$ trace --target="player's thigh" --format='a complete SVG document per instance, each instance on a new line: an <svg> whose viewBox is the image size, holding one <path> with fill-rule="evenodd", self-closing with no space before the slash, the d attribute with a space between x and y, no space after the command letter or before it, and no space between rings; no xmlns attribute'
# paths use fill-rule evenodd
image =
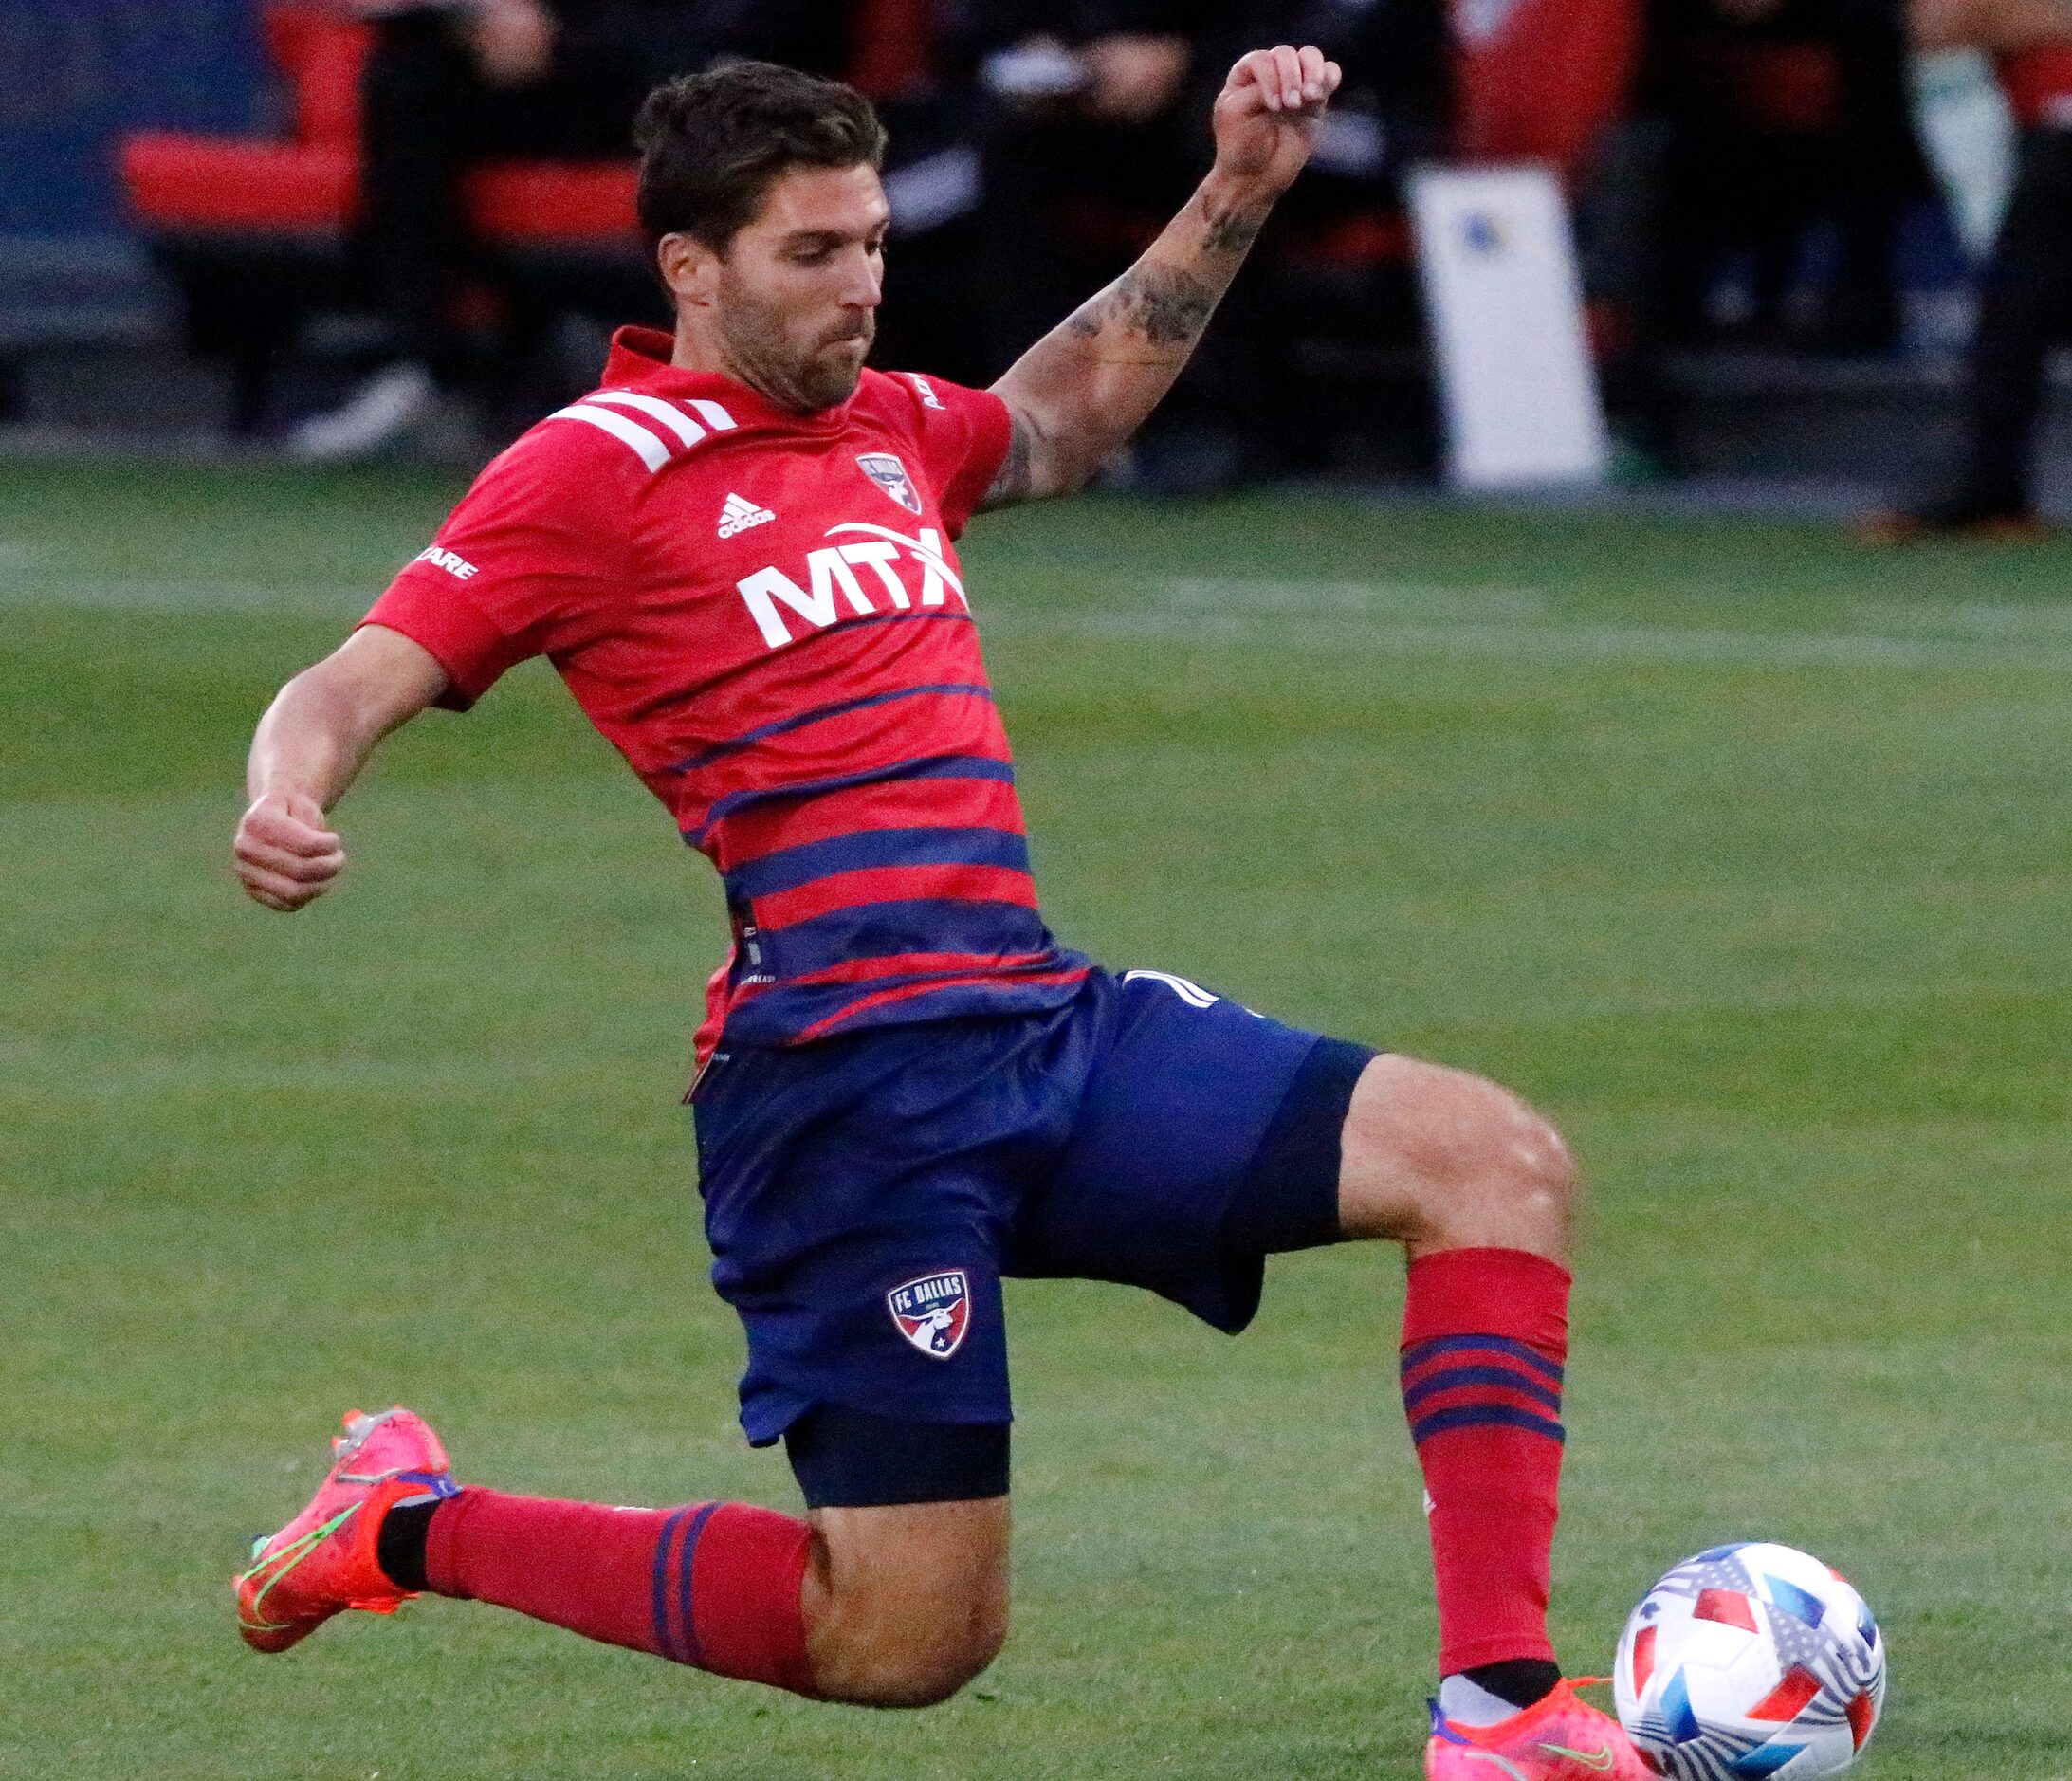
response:
<svg viewBox="0 0 2072 1781"><path fill-rule="evenodd" d="M1339 1221L1346 1238L1390 1238L1420 1248L1482 1246L1521 1247L1559 1258L1566 1242L1574 1172L1564 1141L1547 1119L1511 1091L1470 1073L1397 1054L1384 1054L1369 1060L1354 1088L1340 1140Z"/></svg>
<svg viewBox="0 0 2072 1781"><path fill-rule="evenodd" d="M814 1670L824 1691L840 1698L890 1705L925 1705L950 1696L990 1662L1006 1636L1009 1609L1010 1507L1006 1496L985 1499L862 1507L825 1507L810 1512L819 1537L806 1583L805 1608Z"/></svg>
<svg viewBox="0 0 2072 1781"><path fill-rule="evenodd" d="M756 1444L810 1433L812 1475L800 1472L809 1506L873 1506L939 1499L922 1493L936 1482L958 1486L940 1496L997 1495L939 1475L975 1458L954 1433L930 1441L883 1438L886 1425L992 1426L1003 1433L1012 1417L998 1241L1018 1189L993 1159L1018 1115L988 1101L984 1086L1021 1074L1002 1065L995 1022L889 1030L788 1053L737 1054L702 1084L695 1103L713 1282L744 1325L748 1365L741 1386L743 1428Z"/></svg>
<svg viewBox="0 0 2072 1781"><path fill-rule="evenodd" d="M1339 1135L1352 1091L1370 1051L1267 1019L1186 980L1157 972L1135 971L1103 981L1104 1007L1071 1139L1053 1178L1029 1199L1017 1230L1009 1272L1073 1276L1146 1287L1227 1331L1242 1329L1256 1308L1266 1255L1338 1240Z"/></svg>

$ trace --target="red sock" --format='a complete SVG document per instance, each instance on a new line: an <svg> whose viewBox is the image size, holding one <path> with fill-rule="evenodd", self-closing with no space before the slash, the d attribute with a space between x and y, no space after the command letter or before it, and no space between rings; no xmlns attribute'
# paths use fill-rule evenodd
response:
<svg viewBox="0 0 2072 1781"><path fill-rule="evenodd" d="M1402 1350L1403 1398L1425 1479L1441 1634L1442 1675L1513 1659L1553 1660L1546 1626L1564 1430L1560 1422L1569 1276L1558 1263L1524 1251L1468 1247L1430 1254L1410 1263Z"/></svg>
<svg viewBox="0 0 2072 1781"><path fill-rule="evenodd" d="M813 1695L800 1596L811 1535L807 1523L746 1505L704 1503L665 1510L633 1509L513 1496L471 1486L437 1507L427 1534L426 1577L431 1589L442 1595L494 1603L599 1641L660 1656L714 1673Z"/></svg>

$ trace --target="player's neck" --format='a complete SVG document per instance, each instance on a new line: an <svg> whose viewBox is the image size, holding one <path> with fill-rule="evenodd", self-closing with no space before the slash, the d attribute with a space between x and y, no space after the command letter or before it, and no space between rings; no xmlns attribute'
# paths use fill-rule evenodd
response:
<svg viewBox="0 0 2072 1781"><path fill-rule="evenodd" d="M721 376L755 388L754 382L735 364L718 342L679 325L675 332L670 361L673 368L702 374Z"/></svg>
<svg viewBox="0 0 2072 1781"><path fill-rule="evenodd" d="M754 367L744 363L716 337L680 322L675 332L670 363L676 369L722 376L750 390L777 408L804 418L816 411L800 408L790 391L773 386L772 379L758 375Z"/></svg>

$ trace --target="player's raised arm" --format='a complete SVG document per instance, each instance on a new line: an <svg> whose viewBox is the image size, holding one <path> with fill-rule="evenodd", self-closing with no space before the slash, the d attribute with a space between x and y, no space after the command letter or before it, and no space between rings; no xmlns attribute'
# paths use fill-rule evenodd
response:
<svg viewBox="0 0 2072 1781"><path fill-rule="evenodd" d="M1077 490L1135 432L1178 377L1277 198L1296 177L1310 156L1311 130L1341 81L1341 69L1314 47L1280 46L1250 52L1235 64L1213 108L1216 163L1192 198L1133 266L1024 354L994 388L1010 409L1014 429L1009 453L982 505L996 507Z"/></svg>
<svg viewBox="0 0 2072 1781"><path fill-rule="evenodd" d="M324 813L351 783L379 740L447 692L449 676L430 652L395 631L371 624L356 632L336 652L287 682L263 717L254 735L248 768L248 807L238 827L232 850L236 872L249 897L273 909L292 912L325 891L346 862L340 838Z"/></svg>

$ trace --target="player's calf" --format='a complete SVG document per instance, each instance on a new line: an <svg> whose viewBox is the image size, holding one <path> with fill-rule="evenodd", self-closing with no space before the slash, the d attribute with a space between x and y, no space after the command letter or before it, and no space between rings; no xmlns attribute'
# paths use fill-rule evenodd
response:
<svg viewBox="0 0 2072 1781"><path fill-rule="evenodd" d="M820 1507L808 1521L750 1505L709 1501L654 1510L517 1496L455 1483L436 1437L417 1417L397 1408L377 1417L349 1416L335 1464L303 1515L256 1549L252 1566L235 1580L241 1632L257 1650L281 1651L344 1608L390 1610L418 1592L492 1603L596 1640L816 1698L881 1707L923 1707L948 1698L993 1661L1006 1634L1009 1514L1005 1496L880 1507Z"/></svg>
<svg viewBox="0 0 2072 1781"><path fill-rule="evenodd" d="M811 1522L742 1504L696 1503L670 1510L615 1509L597 1504L513 1496L471 1486L427 1515L421 1533L422 1558L402 1563L403 1581L445 1595L490 1602L588 1636L735 1679L761 1682L815 1698L880 1707L920 1707L947 1699L992 1661L1006 1632L1006 1499L816 1511Z"/></svg>
<svg viewBox="0 0 2072 1781"><path fill-rule="evenodd" d="M1564 1260L1578 1184L1568 1148L1550 1124L1512 1092L1470 1074L1387 1055L1364 1071L1348 1110L1341 1145L1340 1220L1346 1236L1399 1239L1410 1256L1400 1359L1402 1400L1424 1477L1440 1620L1443 1713L1465 1724L1490 1723L1549 1698L1560 1678L1546 1625L1565 1429L1562 1421L1569 1280Z"/></svg>

